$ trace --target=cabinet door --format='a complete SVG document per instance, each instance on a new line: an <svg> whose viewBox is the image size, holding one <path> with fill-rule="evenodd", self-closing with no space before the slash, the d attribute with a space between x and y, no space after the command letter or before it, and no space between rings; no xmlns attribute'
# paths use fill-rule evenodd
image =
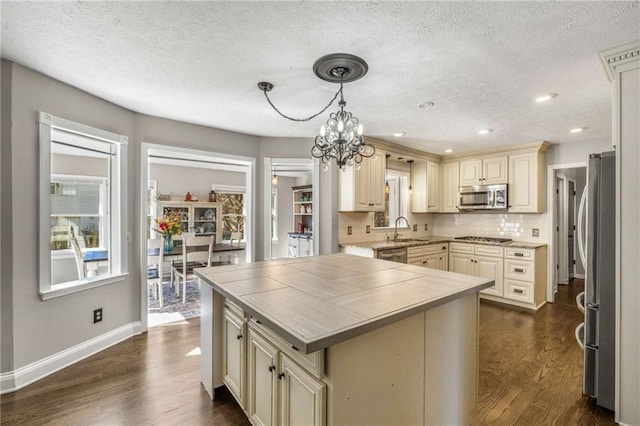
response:
<svg viewBox="0 0 640 426"><path fill-rule="evenodd" d="M509 156L509 186L508 190L509 208L509 212L538 212L539 203L538 196L538 166L537 153L528 153Z"/></svg>
<svg viewBox="0 0 640 426"><path fill-rule="evenodd" d="M439 193L438 188L439 164L427 160L427 212L439 212Z"/></svg>
<svg viewBox="0 0 640 426"><path fill-rule="evenodd" d="M249 328L248 351L248 415L250 420L253 425L277 425L279 412L278 384L277 375L279 370L278 365L278 350L258 334Z"/></svg>
<svg viewBox="0 0 640 426"><path fill-rule="evenodd" d="M385 185L385 168L386 158L384 152L380 151L376 153L376 158L365 158L362 163L364 168L366 168L368 173L368 196L370 205L369 211L384 211L385 207L384 187Z"/></svg>
<svg viewBox="0 0 640 426"><path fill-rule="evenodd" d="M494 184L507 183L508 179L507 169L508 161L507 155L502 157L490 158L483 160L482 184Z"/></svg>
<svg viewBox="0 0 640 426"><path fill-rule="evenodd" d="M244 385L246 360L245 337L246 324L243 319L239 317L226 307L223 312L223 381L229 390L241 406L245 407L244 398Z"/></svg>
<svg viewBox="0 0 640 426"><path fill-rule="evenodd" d="M442 205L441 212L458 212L459 194L459 162L444 164L443 167L443 183L442 187L443 191L442 196Z"/></svg>
<svg viewBox="0 0 640 426"><path fill-rule="evenodd" d="M459 186L463 186L476 185L482 184L481 178L482 178L482 159L473 159L469 160L460 162L460 182Z"/></svg>
<svg viewBox="0 0 640 426"><path fill-rule="evenodd" d="M321 382L299 367L285 355L281 353L280 358L281 373L279 374L280 384L280 399L281 411L280 424L285 425L295 425L318 426L323 425L325 421L325 384Z"/></svg>
<svg viewBox="0 0 640 426"><path fill-rule="evenodd" d="M437 254L433 254L431 255L425 256L423 264L425 267L433 269L438 269L438 258L441 256Z"/></svg>
<svg viewBox="0 0 640 426"><path fill-rule="evenodd" d="M444 271L448 271L448 256L446 253L438 256L437 265L437 269L440 270Z"/></svg>
<svg viewBox="0 0 640 426"><path fill-rule="evenodd" d="M352 170L342 171L338 173L353 173L354 183L354 209L357 211L370 211L371 207L369 199L369 188L370 186L368 172L368 159L364 159L360 170L355 170L355 166L351 166Z"/></svg>
<svg viewBox="0 0 640 426"><path fill-rule="evenodd" d="M462 273L462 274L473 275L473 255L469 254L455 253L449 252L449 267L451 272Z"/></svg>
<svg viewBox="0 0 640 426"><path fill-rule="evenodd" d="M410 198L410 208L412 213L423 213L428 212L428 194L429 190L428 181L428 165L427 161L421 160L415 160L411 167L411 171L410 182L412 190L409 196Z"/></svg>
<svg viewBox="0 0 640 426"><path fill-rule="evenodd" d="M312 255L311 250L312 245L311 242L312 240L303 237L298 239L299 243L299 257L303 257L310 256Z"/></svg>
<svg viewBox="0 0 640 426"><path fill-rule="evenodd" d="M494 280L494 284L492 287L482 290L481 293L497 296L503 296L503 259L499 258L479 256L474 257L474 275L485 278Z"/></svg>

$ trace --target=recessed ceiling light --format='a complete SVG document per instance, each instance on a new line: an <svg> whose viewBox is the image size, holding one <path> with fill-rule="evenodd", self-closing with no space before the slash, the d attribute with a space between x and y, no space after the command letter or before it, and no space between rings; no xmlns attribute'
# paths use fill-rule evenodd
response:
<svg viewBox="0 0 640 426"><path fill-rule="evenodd" d="M422 102L417 105L417 107L422 109L435 106L434 105L434 103L429 101L426 102Z"/></svg>
<svg viewBox="0 0 640 426"><path fill-rule="evenodd" d="M582 127L578 128L574 128L569 131L572 133L578 133L583 131L587 129L586 127Z"/></svg>
<svg viewBox="0 0 640 426"><path fill-rule="evenodd" d="M493 131L492 129L483 129L478 131L478 134L483 135L487 134Z"/></svg>
<svg viewBox="0 0 640 426"><path fill-rule="evenodd" d="M406 132L397 132L392 134L394 135L392 136L397 137L401 137L406 135Z"/></svg>
<svg viewBox="0 0 640 426"><path fill-rule="evenodd" d="M547 94L541 95L536 97L535 100L536 102L540 103L548 101L559 95L555 93L549 93Z"/></svg>
<svg viewBox="0 0 640 426"><path fill-rule="evenodd" d="M449 149L445 149L444 152L447 153L452 153L453 151L453 149L447 148Z"/></svg>

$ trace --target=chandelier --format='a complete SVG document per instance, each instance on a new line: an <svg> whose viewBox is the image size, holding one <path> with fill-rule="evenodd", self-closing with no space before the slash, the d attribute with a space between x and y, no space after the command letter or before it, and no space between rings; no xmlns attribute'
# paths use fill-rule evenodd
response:
<svg viewBox="0 0 640 426"><path fill-rule="evenodd" d="M324 171L328 169L334 159L341 170L345 166L354 166L358 170L363 159L375 156L375 148L371 145L365 143L363 136L363 126L353 114L345 110L346 104L343 94L343 83L355 81L365 75L368 70L368 66L364 60L353 55L340 53L327 55L319 59L314 63L313 70L317 77L329 82L339 83L340 87L327 106L317 113L309 117L300 119L287 116L278 110L269 99L268 92L273 89L273 84L266 82L259 82L257 87L262 90L268 102L277 113L288 120L300 122L308 121L318 116L328 109L339 96L339 111L331 113L325 125L321 126L320 133L315 139L314 145L311 150L312 157L321 159Z"/></svg>

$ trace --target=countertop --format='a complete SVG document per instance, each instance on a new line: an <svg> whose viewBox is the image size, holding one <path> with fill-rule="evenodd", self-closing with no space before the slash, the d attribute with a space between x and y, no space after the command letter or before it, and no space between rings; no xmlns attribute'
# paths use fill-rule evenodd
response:
<svg viewBox="0 0 640 426"><path fill-rule="evenodd" d="M494 280L381 260L343 254L328 255L278 260L196 269L195 273L208 285L288 341L303 353L311 353L441 305L492 286Z"/></svg>
<svg viewBox="0 0 640 426"><path fill-rule="evenodd" d="M456 240L454 237L445 237L434 236L430 237L418 237L409 241L376 241L360 242L340 243L341 248L349 246L355 247L366 248L374 250L380 250L407 247L427 245L452 242L468 244L476 244L497 246L509 248L514 248L533 249L546 246L546 243L540 243L516 241L512 241L505 243Z"/></svg>

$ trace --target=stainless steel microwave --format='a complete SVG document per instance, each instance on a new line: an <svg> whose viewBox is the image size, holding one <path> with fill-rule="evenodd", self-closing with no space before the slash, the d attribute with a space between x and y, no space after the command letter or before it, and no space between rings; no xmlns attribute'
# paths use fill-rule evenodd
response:
<svg viewBox="0 0 640 426"><path fill-rule="evenodd" d="M503 209L507 209L507 184L494 184L492 185L485 185L463 186L459 187L459 191L460 199L458 209L463 210Z"/></svg>

